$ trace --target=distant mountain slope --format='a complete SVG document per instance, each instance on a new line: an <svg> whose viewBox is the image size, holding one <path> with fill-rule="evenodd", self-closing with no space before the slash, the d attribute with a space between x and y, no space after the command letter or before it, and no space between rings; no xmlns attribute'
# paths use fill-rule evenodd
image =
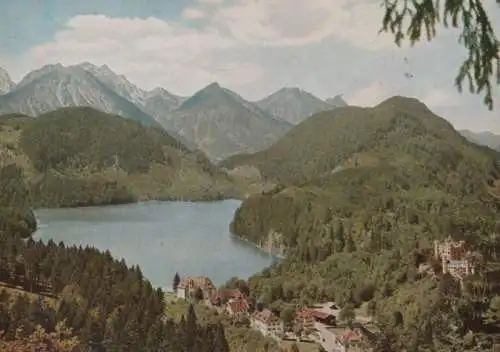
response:
<svg viewBox="0 0 500 352"><path fill-rule="evenodd" d="M8 93L15 85L13 81L11 79L7 71L1 68L0 69L0 95Z"/></svg>
<svg viewBox="0 0 500 352"><path fill-rule="evenodd" d="M333 107L343 107L348 106L347 102L343 100L342 96L340 95L336 95L336 96L326 99L326 101L325 102Z"/></svg>
<svg viewBox="0 0 500 352"><path fill-rule="evenodd" d="M488 131L480 132L475 132L468 130L460 130L459 132L466 138L471 141L478 144L487 146L493 149L499 148L500 144L500 136Z"/></svg>
<svg viewBox="0 0 500 352"><path fill-rule="evenodd" d="M145 127L136 122L86 107L60 109L34 118L17 116L0 118L0 153L3 158L9 159L23 168L30 184L32 194L39 205L46 206L68 206L127 202L142 199L184 199L198 200L237 196L235 189L225 174L212 165L204 155L190 151L161 129Z"/></svg>
<svg viewBox="0 0 500 352"><path fill-rule="evenodd" d="M137 105L142 105L143 103L146 92L130 82L129 82L125 76L116 74L107 65L97 66L87 62L82 63L73 67L79 67L90 73L97 78L109 88L116 92L116 93Z"/></svg>
<svg viewBox="0 0 500 352"><path fill-rule="evenodd" d="M105 112L117 114L127 118L135 120L147 125L160 127L158 123L150 116L144 112L133 103L117 93L81 67L64 67L60 65L50 65L30 73L18 84L14 90L5 95L0 97L0 113L19 113L31 116L35 116L64 107L81 106L88 106Z"/></svg>
<svg viewBox="0 0 500 352"><path fill-rule="evenodd" d="M162 88L157 88L145 93L141 107L143 108L143 110L152 116L156 119L161 119L165 117L165 115L178 108L187 98L178 96L173 94Z"/></svg>
<svg viewBox="0 0 500 352"><path fill-rule="evenodd" d="M298 88L289 88L285 87L265 98L257 102L256 105L269 114L274 117L295 124L299 123L308 117L318 112L331 109L332 106L311 94Z"/></svg>
<svg viewBox="0 0 500 352"><path fill-rule="evenodd" d="M243 99L237 94L222 87L216 83L212 83L183 102L179 108L163 118L159 120L163 127L170 131L174 131L186 139L194 142L198 148L204 152L215 162L237 153L246 153L261 150L269 146L280 138L292 127L289 123L273 119L255 105Z"/></svg>

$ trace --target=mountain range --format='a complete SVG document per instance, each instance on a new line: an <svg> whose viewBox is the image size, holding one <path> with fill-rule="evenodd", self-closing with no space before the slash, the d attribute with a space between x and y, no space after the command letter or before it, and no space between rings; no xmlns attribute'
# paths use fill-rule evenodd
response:
<svg viewBox="0 0 500 352"><path fill-rule="evenodd" d="M480 145L484 145L496 150L500 151L500 135L498 135L488 131L479 132L475 132L468 130L460 130L459 133L470 141Z"/></svg>
<svg viewBox="0 0 500 352"><path fill-rule="evenodd" d="M190 97L178 96L163 88L158 87L150 91L139 88L124 76L115 73L106 65L98 66L86 62L72 66L64 66L60 64L48 65L27 74L19 83L15 84L4 69L0 69L0 114L16 113L34 117L65 107L87 106L112 114L138 121L147 126L161 127L189 148L202 150L212 161L219 161L234 154L257 152L270 146L290 130L293 126L316 112L347 105L340 96L324 101L298 88L284 88L257 102L247 101L237 94L215 83L210 84Z"/></svg>

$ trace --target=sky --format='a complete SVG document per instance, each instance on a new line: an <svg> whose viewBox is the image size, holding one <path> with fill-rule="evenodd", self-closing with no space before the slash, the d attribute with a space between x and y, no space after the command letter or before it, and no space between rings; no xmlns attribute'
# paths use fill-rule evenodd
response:
<svg viewBox="0 0 500 352"><path fill-rule="evenodd" d="M494 88L495 109L490 112L482 102L482 96L470 94L466 89L461 95L454 85L454 80L466 52L458 42L457 30L441 30L432 42L422 41L411 48L408 44L398 49L390 35L378 34L382 17L381 0L93 0L77 1L57 0L0 0L0 64L16 82L31 70L55 63L70 65L86 61L98 65L106 64L117 73L125 75L131 82L146 90L160 86L175 94L188 96L212 82L217 82L250 100L258 100L285 86L301 88L323 99L340 94L351 105L372 106L391 96L400 95L416 97L424 102L434 111L454 124L456 128L500 133L500 85ZM494 0L484 0L497 34L500 38L500 9Z"/></svg>

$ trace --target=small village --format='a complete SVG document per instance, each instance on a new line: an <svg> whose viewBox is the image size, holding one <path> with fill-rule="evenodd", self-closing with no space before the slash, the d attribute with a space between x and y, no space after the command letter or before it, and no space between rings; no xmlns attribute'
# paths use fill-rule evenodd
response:
<svg viewBox="0 0 500 352"><path fill-rule="evenodd" d="M291 323L285 324L284 320L270 309L257 305L253 308L247 296L238 289L217 289L209 278L201 276L189 276L181 279L175 293L178 299L189 300L193 297L222 314L226 314L238 322L258 331L264 336L274 339L278 342L291 341L320 345L326 352L352 352L371 351L371 344L376 330L371 317L355 312L354 317L348 321L340 319L342 307L338 306L335 302L318 302L310 306L297 308ZM454 241L449 237L443 241L434 241L434 248L429 248L427 261L420 265L420 273L430 272L434 275L439 274L449 274L460 283L466 275L475 273L471 253L466 249L465 241ZM433 269L432 263L439 265Z"/></svg>
<svg viewBox="0 0 500 352"><path fill-rule="evenodd" d="M228 315L241 322L258 331L264 336L269 337L279 342L287 340L321 345L327 352L367 351L370 333L369 328L371 320L365 317L356 317L351 324L341 324L338 317L341 309L333 302L325 302L316 304L296 310L292 323L287 326L279 316L269 309L258 307L252 307L247 298L239 289L217 290L211 280L206 277L199 276L197 277L185 277L181 279L176 291L177 298L186 299L198 295L202 296L200 301L222 313Z"/></svg>

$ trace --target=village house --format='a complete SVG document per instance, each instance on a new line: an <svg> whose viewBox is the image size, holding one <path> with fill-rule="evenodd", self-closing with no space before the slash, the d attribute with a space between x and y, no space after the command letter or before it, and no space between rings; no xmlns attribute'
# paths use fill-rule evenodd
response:
<svg viewBox="0 0 500 352"><path fill-rule="evenodd" d="M362 331L359 329L353 329L347 328L344 332L339 335L337 335L336 340L337 344L341 346L341 352L347 351L351 352L360 351L366 351L365 346L366 348L366 340L363 335Z"/></svg>
<svg viewBox="0 0 500 352"><path fill-rule="evenodd" d="M250 324L251 328L258 330L262 335L269 337L279 341L282 337L284 333L284 327L283 323L278 316L268 309L264 309L261 311L257 311L252 314L250 318Z"/></svg>
<svg viewBox="0 0 500 352"><path fill-rule="evenodd" d="M467 248L465 241L453 241L450 235L444 242L434 241L434 254L435 258L441 261L442 270L443 274L448 273L461 278L470 274L474 274L474 269L470 252Z"/></svg>
<svg viewBox="0 0 500 352"><path fill-rule="evenodd" d="M215 286L209 278L202 276L189 276L181 279L177 289L177 297L181 299L186 299L192 297L198 289L201 289L204 299L209 299L216 290Z"/></svg>
<svg viewBox="0 0 500 352"><path fill-rule="evenodd" d="M319 340L318 342L325 351L330 352L365 352L370 350L368 341L362 329L358 328L340 327L341 326L336 327L318 326Z"/></svg>
<svg viewBox="0 0 500 352"><path fill-rule="evenodd" d="M319 323L324 325L328 325L332 326L337 324L337 318L340 313L340 309L335 302L326 302L321 304L317 304L311 307L306 308L312 315L316 323Z"/></svg>
<svg viewBox="0 0 500 352"><path fill-rule="evenodd" d="M304 308L297 311L296 310L294 321L294 325L295 327L299 327L303 330L307 330L314 329L314 325L315 321L314 315L312 309L308 308Z"/></svg>
<svg viewBox="0 0 500 352"><path fill-rule="evenodd" d="M224 290L218 290L211 295L210 299L210 303L214 306L220 307L223 306L231 300L236 300L243 299L245 298L241 291L237 289L231 290L232 289L228 289Z"/></svg>
<svg viewBox="0 0 500 352"><path fill-rule="evenodd" d="M236 299L230 299L226 305L226 310L230 316L231 315L245 314L248 312L249 308L248 301L244 298L240 298Z"/></svg>
<svg viewBox="0 0 500 352"><path fill-rule="evenodd" d="M317 323L331 326L336 325L337 321L335 314L339 313L328 308L328 304L325 304L325 307L321 306L311 307L307 307L300 310L296 312L295 321L294 320L295 325L301 324L300 325L303 329L314 328Z"/></svg>

